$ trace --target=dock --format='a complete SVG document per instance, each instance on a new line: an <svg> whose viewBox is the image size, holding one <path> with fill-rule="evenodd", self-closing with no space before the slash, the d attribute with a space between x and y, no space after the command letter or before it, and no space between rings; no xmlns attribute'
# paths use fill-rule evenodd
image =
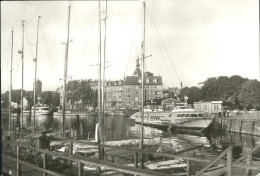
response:
<svg viewBox="0 0 260 176"><path fill-rule="evenodd" d="M152 175L157 176L170 174L167 171L151 170L145 167L143 161L139 159L142 154L144 160L152 156L156 156L162 158L165 163L179 159L183 160L185 167L182 172L176 173L171 173L170 175L206 175L211 173L210 168L221 163L225 169L224 169L228 176L232 176L232 168L242 168L255 171L252 173L259 173L260 169L259 162L252 161L252 153L260 149L260 144L254 147L237 159L233 158L233 146L229 146L216 157L209 157L189 156L185 155L186 150L175 153L170 153L156 152L149 150L149 147L142 150L135 147L130 147L104 144L100 144L96 142L80 141L87 146L91 146L104 149L104 156L99 159L99 149L94 155L88 156L84 156L73 153L73 149L79 141L78 140L68 139L64 138L62 142L69 144L66 152L66 150L58 152L49 148L44 148L34 147L29 144L24 143L20 140L19 142L9 138L5 138L3 145L3 152L2 156L3 160L3 172L10 172L18 176L25 175L37 175L43 173L43 175L76 175L80 176L87 175L116 175L121 176L122 174L133 175ZM196 168L192 167L195 163L199 163L200 167ZM33 154L30 159L26 156L29 154ZM249 160L247 159L251 157L251 162L243 162Z"/></svg>
<svg viewBox="0 0 260 176"><path fill-rule="evenodd" d="M220 118L215 118L213 121L213 122L210 127L210 130L220 130L223 132L235 132L239 133L252 135L256 136L260 136L260 118L254 117L255 116L250 117L236 116L232 117Z"/></svg>

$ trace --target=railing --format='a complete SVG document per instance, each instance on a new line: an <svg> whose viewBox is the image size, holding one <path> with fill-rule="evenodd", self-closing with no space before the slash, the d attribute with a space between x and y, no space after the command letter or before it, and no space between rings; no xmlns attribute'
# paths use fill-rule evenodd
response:
<svg viewBox="0 0 260 176"><path fill-rule="evenodd" d="M241 156L241 157L234 161L233 166L234 167L238 167L248 169L259 170L260 172L260 166L258 165L247 164L241 163L239 163L249 155L253 153L255 151L260 148L260 145L256 145L255 147Z"/></svg>
<svg viewBox="0 0 260 176"><path fill-rule="evenodd" d="M234 147L230 146L229 147L216 157L216 158L206 165L199 171L194 175L197 176L198 176L202 174L203 173L212 166L226 155L227 155L227 176L231 176L232 174L232 148Z"/></svg>
<svg viewBox="0 0 260 176"><path fill-rule="evenodd" d="M63 142L69 142L70 148L69 153L60 153L43 149L41 149L27 145L19 143L13 143L12 145L17 147L16 158L11 159L16 160L17 164L17 175L20 176L21 174L21 164L31 167L37 170L41 171L45 174L56 175L61 175L61 174L47 169L47 155L55 156L65 160L73 161L77 162L78 170L78 175L81 176L83 175L83 164L92 165L97 167L103 167L125 173L139 175L165 175L165 173L144 169L141 166L138 156L145 154L150 155L154 155L171 158L180 158L186 160L187 166L186 173L179 173L175 175L191 175L191 161L195 161L199 162L208 163L201 169L195 173L195 176L198 176L205 172L212 166L217 162L227 156L226 168L228 176L232 176L232 167L237 167L256 170L260 170L260 166L238 163L241 161L248 155L260 148L260 145L258 145L235 161L233 163L232 149L234 147L230 146L216 157L213 161L205 158L193 157L187 156L180 154L181 152L177 154L173 154L153 152L123 147L114 146L99 144L99 147L118 149L124 149L129 151L133 151L134 157L134 167L131 167L123 165L119 165L108 161L84 157L72 154L73 148L73 142L80 142L76 140L63 140ZM42 167L39 167L22 160L21 159L21 150L23 149L32 150L37 152L43 154L43 162ZM98 146L98 142L79 141L89 145ZM99 172L98 168L97 171Z"/></svg>

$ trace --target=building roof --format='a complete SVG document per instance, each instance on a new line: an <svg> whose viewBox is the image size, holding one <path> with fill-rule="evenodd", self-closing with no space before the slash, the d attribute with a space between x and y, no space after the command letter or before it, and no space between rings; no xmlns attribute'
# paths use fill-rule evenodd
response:
<svg viewBox="0 0 260 176"><path fill-rule="evenodd" d="M144 84L147 85L160 85L164 84L162 82L162 77L160 76L148 76L147 78L147 75L144 79ZM139 79L141 80L141 77L137 76L127 76L125 80L124 85L140 85L141 82L140 83ZM149 83L147 83L147 81L145 80L149 79Z"/></svg>
<svg viewBox="0 0 260 176"><path fill-rule="evenodd" d="M123 86L124 81L122 80L117 80L115 81L107 81L105 82L105 86Z"/></svg>

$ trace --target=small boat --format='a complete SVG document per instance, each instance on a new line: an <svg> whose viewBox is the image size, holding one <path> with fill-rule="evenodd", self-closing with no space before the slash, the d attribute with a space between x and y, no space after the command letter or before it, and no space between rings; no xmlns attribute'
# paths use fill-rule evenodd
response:
<svg viewBox="0 0 260 176"><path fill-rule="evenodd" d="M127 114L127 110L123 108L119 108L115 109L112 109L105 112L106 115L113 115L122 116L126 116Z"/></svg>
<svg viewBox="0 0 260 176"><path fill-rule="evenodd" d="M32 106L32 114L34 112L34 108L35 108L35 112L36 114L47 115L52 114L52 108L49 106L45 104L44 105L40 104L39 104L35 106Z"/></svg>
<svg viewBox="0 0 260 176"><path fill-rule="evenodd" d="M162 161L156 162L149 162L145 163L145 166L150 169L153 170L165 170L170 169L183 168L187 167L187 164L181 159L177 159L173 160Z"/></svg>
<svg viewBox="0 0 260 176"><path fill-rule="evenodd" d="M207 128L213 120L213 118L209 117L206 113L198 111L182 111L178 112L146 112L144 113L144 117L143 124L161 128L166 128L170 127L175 129L176 128L182 128L194 130L203 130ZM141 123L142 121L141 112L138 112L129 117L131 118L129 119L134 119L136 123Z"/></svg>

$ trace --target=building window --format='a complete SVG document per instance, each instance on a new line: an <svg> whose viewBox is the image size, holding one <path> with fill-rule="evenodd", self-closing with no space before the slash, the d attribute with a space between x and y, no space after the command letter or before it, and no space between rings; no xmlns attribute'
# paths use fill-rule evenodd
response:
<svg viewBox="0 0 260 176"><path fill-rule="evenodd" d="M146 78L146 83L149 83L149 78Z"/></svg>
<svg viewBox="0 0 260 176"><path fill-rule="evenodd" d="M157 83L157 79L155 77L153 80L153 83Z"/></svg>
<svg viewBox="0 0 260 176"><path fill-rule="evenodd" d="M137 85L136 84L135 89L139 89L139 86Z"/></svg>
<svg viewBox="0 0 260 176"><path fill-rule="evenodd" d="M138 97L135 97L135 101L138 101Z"/></svg>
<svg viewBox="0 0 260 176"><path fill-rule="evenodd" d="M155 94L157 95L161 95L161 92L160 91L156 91Z"/></svg>
<svg viewBox="0 0 260 176"><path fill-rule="evenodd" d="M141 83L141 79L138 79L138 83Z"/></svg>

